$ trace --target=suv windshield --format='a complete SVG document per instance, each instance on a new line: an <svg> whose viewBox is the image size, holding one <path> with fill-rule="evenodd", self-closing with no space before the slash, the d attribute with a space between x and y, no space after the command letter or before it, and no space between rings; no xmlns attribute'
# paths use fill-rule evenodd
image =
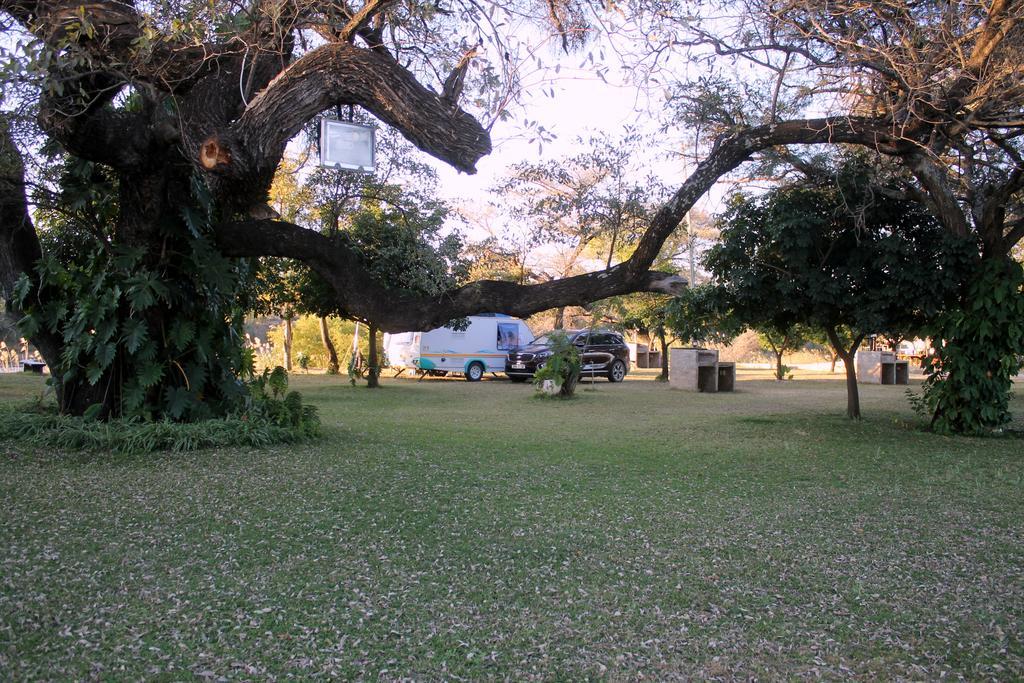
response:
<svg viewBox="0 0 1024 683"><path fill-rule="evenodd" d="M531 343L531 345L550 346L552 336L558 334L562 334L568 337L571 342L577 335L577 333L554 332L549 332L536 337Z"/></svg>

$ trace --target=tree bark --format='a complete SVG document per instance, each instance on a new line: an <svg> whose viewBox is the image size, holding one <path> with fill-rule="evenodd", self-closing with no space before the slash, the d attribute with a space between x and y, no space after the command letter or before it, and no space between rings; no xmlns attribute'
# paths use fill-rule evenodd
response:
<svg viewBox="0 0 1024 683"><path fill-rule="evenodd" d="M339 372L339 361L336 349L330 337L328 322L326 317L321 316L319 319L321 338L328 358L326 372L330 375L337 375Z"/></svg>
<svg viewBox="0 0 1024 683"><path fill-rule="evenodd" d="M290 315L286 315L283 319L284 328L283 331L283 366L286 371L291 372L292 368L292 342L293 338L292 331L292 319Z"/></svg>
<svg viewBox="0 0 1024 683"><path fill-rule="evenodd" d="M661 371L658 380L666 382L669 380L669 359L668 346L666 338L666 334L664 326L658 326L656 332L661 348L661 356L660 361Z"/></svg>
<svg viewBox="0 0 1024 683"><path fill-rule="evenodd" d="M847 407L846 414L848 418L856 420L861 419L861 413L859 401L859 389L856 372L855 361L855 354L864 338L863 334L855 336L849 349L844 347L834 326L826 327L826 332L834 352L843 360L846 378L847 400Z"/></svg>
<svg viewBox="0 0 1024 683"><path fill-rule="evenodd" d="M846 414L849 419L861 419L861 414L859 400L859 391L853 354L843 352L842 357L844 365L846 379L847 397L847 405Z"/></svg>
<svg viewBox="0 0 1024 683"><path fill-rule="evenodd" d="M379 356L377 347L378 327L372 322L368 324L368 361L367 384L367 388L375 388L379 387L379 377L380 373L379 360Z"/></svg>
<svg viewBox="0 0 1024 683"><path fill-rule="evenodd" d="M553 329L560 330L564 328L564 321L565 307L558 307L555 311L555 316L553 324Z"/></svg>
<svg viewBox="0 0 1024 683"><path fill-rule="evenodd" d="M776 358L775 371L775 376L777 381L781 381L785 379L785 373L783 367L783 363L784 349L781 348L777 350L773 349Z"/></svg>
<svg viewBox="0 0 1024 683"><path fill-rule="evenodd" d="M14 287L23 272L34 281L33 266L42 257L42 250L28 210L28 204L25 191L24 166L20 152L15 145L10 133L6 114L0 111L0 294L5 304L5 316L14 324L22 316L23 310L14 305ZM52 371L59 367L61 349L63 344L59 335L42 329L31 341ZM31 286L25 307L39 306L38 286Z"/></svg>

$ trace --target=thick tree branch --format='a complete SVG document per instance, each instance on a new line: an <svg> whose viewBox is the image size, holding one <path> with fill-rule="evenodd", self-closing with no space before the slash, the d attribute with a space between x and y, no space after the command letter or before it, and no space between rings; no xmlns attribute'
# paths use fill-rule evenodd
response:
<svg viewBox="0 0 1024 683"><path fill-rule="evenodd" d="M1024 218L1006 226L1009 228L1003 239L1004 239L1005 250L1008 252L1019 242L1024 239Z"/></svg>
<svg viewBox="0 0 1024 683"><path fill-rule="evenodd" d="M655 216L631 258L624 263L636 274L650 267L668 236L675 230L689 208L723 176L751 158L757 152L771 147L793 144L828 144L845 143L862 145L891 155L905 153L912 149L912 142L901 138L884 119L849 117L827 118L789 121L751 128L720 139L710 154Z"/></svg>
<svg viewBox="0 0 1024 683"><path fill-rule="evenodd" d="M341 235L329 238L320 233L285 222L264 220L227 223L215 229L220 251L229 256L282 256L302 260L323 276L336 292L338 307L353 316L375 322L383 330L392 332L430 329L443 325L451 319L482 312L502 312L523 317L554 307L585 304L603 298L636 291L678 293L687 284L684 279L668 273L645 272L633 277L621 264L611 269L534 285L525 285L496 281L478 281L434 297L419 295L387 288L373 280L358 254Z"/></svg>
<svg viewBox="0 0 1024 683"><path fill-rule="evenodd" d="M153 155L154 141L171 142L177 135L177 130L167 122L155 122L145 113L120 111L107 108L73 114L74 103L62 103L51 100L45 100L40 104L39 125L64 146L67 151L83 159L105 164L118 169L135 169L161 162L162 156ZM71 113L66 111L65 106L73 107Z"/></svg>
<svg viewBox="0 0 1024 683"><path fill-rule="evenodd" d="M228 128L203 140L202 166L215 175L230 180L246 182L254 177L272 176L287 143L308 121L334 105L353 104L363 107L385 123L395 128L420 149L468 173L475 173L475 163L491 150L489 135L471 115L445 102L439 95L420 84L409 71L386 55L345 42L321 47L301 57L278 76L251 102L238 120Z"/></svg>
<svg viewBox="0 0 1024 683"><path fill-rule="evenodd" d="M922 152L918 151L906 157L905 162L908 168L921 183L928 193L936 209L936 215L950 233L964 238L970 234L970 228L966 215L960 206L941 169Z"/></svg>

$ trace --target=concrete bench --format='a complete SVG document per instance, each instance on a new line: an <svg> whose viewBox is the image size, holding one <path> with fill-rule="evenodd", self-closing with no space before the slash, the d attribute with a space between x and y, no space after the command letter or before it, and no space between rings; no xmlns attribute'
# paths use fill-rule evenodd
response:
<svg viewBox="0 0 1024 683"><path fill-rule="evenodd" d="M904 385L909 384L909 362L905 360L898 360L895 353L883 351L858 351L856 355L856 366L858 382L868 384L897 385Z"/></svg>
<svg viewBox="0 0 1024 683"><path fill-rule="evenodd" d="M33 360L20 361L21 363L23 372L38 374L42 374L44 369L46 366L45 362Z"/></svg>
<svg viewBox="0 0 1024 683"><path fill-rule="evenodd" d="M671 387L685 390L712 393L720 391L733 391L735 383L735 363L719 363L717 350L713 350L689 348L687 349L670 349L669 378Z"/></svg>
<svg viewBox="0 0 1024 683"><path fill-rule="evenodd" d="M718 362L718 375L717 379L718 391L734 391L736 372L736 364L732 362Z"/></svg>

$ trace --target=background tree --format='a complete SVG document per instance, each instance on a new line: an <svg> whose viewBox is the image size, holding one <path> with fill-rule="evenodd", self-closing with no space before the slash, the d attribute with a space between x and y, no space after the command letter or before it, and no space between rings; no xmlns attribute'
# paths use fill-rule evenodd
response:
<svg viewBox="0 0 1024 683"><path fill-rule="evenodd" d="M705 283L688 289L683 293L672 298L666 306L666 325L678 339L695 347L701 347L707 344L727 344L743 331L744 324L732 314L732 310L720 289L710 284Z"/></svg>
<svg viewBox="0 0 1024 683"><path fill-rule="evenodd" d="M305 269L299 264L289 259L277 258L263 258L254 264L255 272L251 302L248 312L258 315L268 315L280 317L282 327L282 352L281 365L287 372L292 370L292 354L293 324L300 314L302 306L302 284L306 274Z"/></svg>
<svg viewBox="0 0 1024 683"><path fill-rule="evenodd" d="M312 221L310 214L313 207L314 198L309 186L303 183L299 177L303 167L302 161L286 159L280 164L269 192L271 205L283 219L293 223L309 225ZM283 264L281 259L263 259L264 275L269 277L276 272L276 276L293 280L290 284L282 283L278 287L290 290L295 299L282 303L280 316L284 327L285 369L291 370L292 325L297 314L306 313L299 298L301 294L302 280L308 276L306 268L295 263ZM327 316L318 316L320 336L326 358L326 372L330 375L339 374L340 366L337 350L332 340Z"/></svg>
<svg viewBox="0 0 1024 683"><path fill-rule="evenodd" d="M391 291L429 295L448 290L467 277L469 265L462 255L462 241L458 234L444 231L449 209L446 204L396 186L373 183L366 186L357 209L349 214L340 214L341 209L336 203L317 206L320 216L329 218L324 230L343 233L360 256L364 269L382 287ZM381 366L378 350L379 327L375 320L357 317L337 306L329 285L314 271L306 269L298 294L306 310L322 317L337 315L364 323L368 329L368 387L378 387ZM315 178L309 182L315 189L314 194L323 194L325 182L314 186Z"/></svg>
<svg viewBox="0 0 1024 683"><path fill-rule="evenodd" d="M643 168L639 155L644 146L645 139L634 131L627 131L622 137L612 138L606 134L576 141L583 151L566 158L544 163L520 163L510 169L509 177L494 190L503 198L512 220L528 224L532 231L531 245L555 246L561 250L556 258L547 258L550 268L549 280L564 278L580 271L588 257L603 263L609 270L615 261L631 250L651 219L655 208L668 193L660 181ZM555 330L563 328L565 307L558 307L554 323Z"/></svg>
<svg viewBox="0 0 1024 683"><path fill-rule="evenodd" d="M774 373L776 381L784 381L790 374L790 368L784 364L784 354L800 350L807 342L806 330L798 324L790 324L785 327L767 320L759 322L755 328L759 345L764 350L771 353L774 359Z"/></svg>
<svg viewBox="0 0 1024 683"><path fill-rule="evenodd" d="M840 159L834 174L813 185L809 181L752 198L736 197L723 219L722 241L708 253L707 264L735 317L763 332L777 357L777 376L782 379L781 356L785 339L793 337L798 325L821 327L847 369L847 416L857 419L860 415L854 355L865 335L923 324L956 300L974 246L970 241L948 237L937 220L920 205L888 194L882 180L858 157ZM839 331L843 326L853 330L853 338L844 341Z"/></svg>
<svg viewBox="0 0 1024 683"><path fill-rule="evenodd" d="M650 338L657 338L661 349L659 381L669 381L669 364L668 357L669 333L667 325L667 308L669 299L666 295L648 294L636 294L625 297L618 304L618 314L623 328L645 334Z"/></svg>

